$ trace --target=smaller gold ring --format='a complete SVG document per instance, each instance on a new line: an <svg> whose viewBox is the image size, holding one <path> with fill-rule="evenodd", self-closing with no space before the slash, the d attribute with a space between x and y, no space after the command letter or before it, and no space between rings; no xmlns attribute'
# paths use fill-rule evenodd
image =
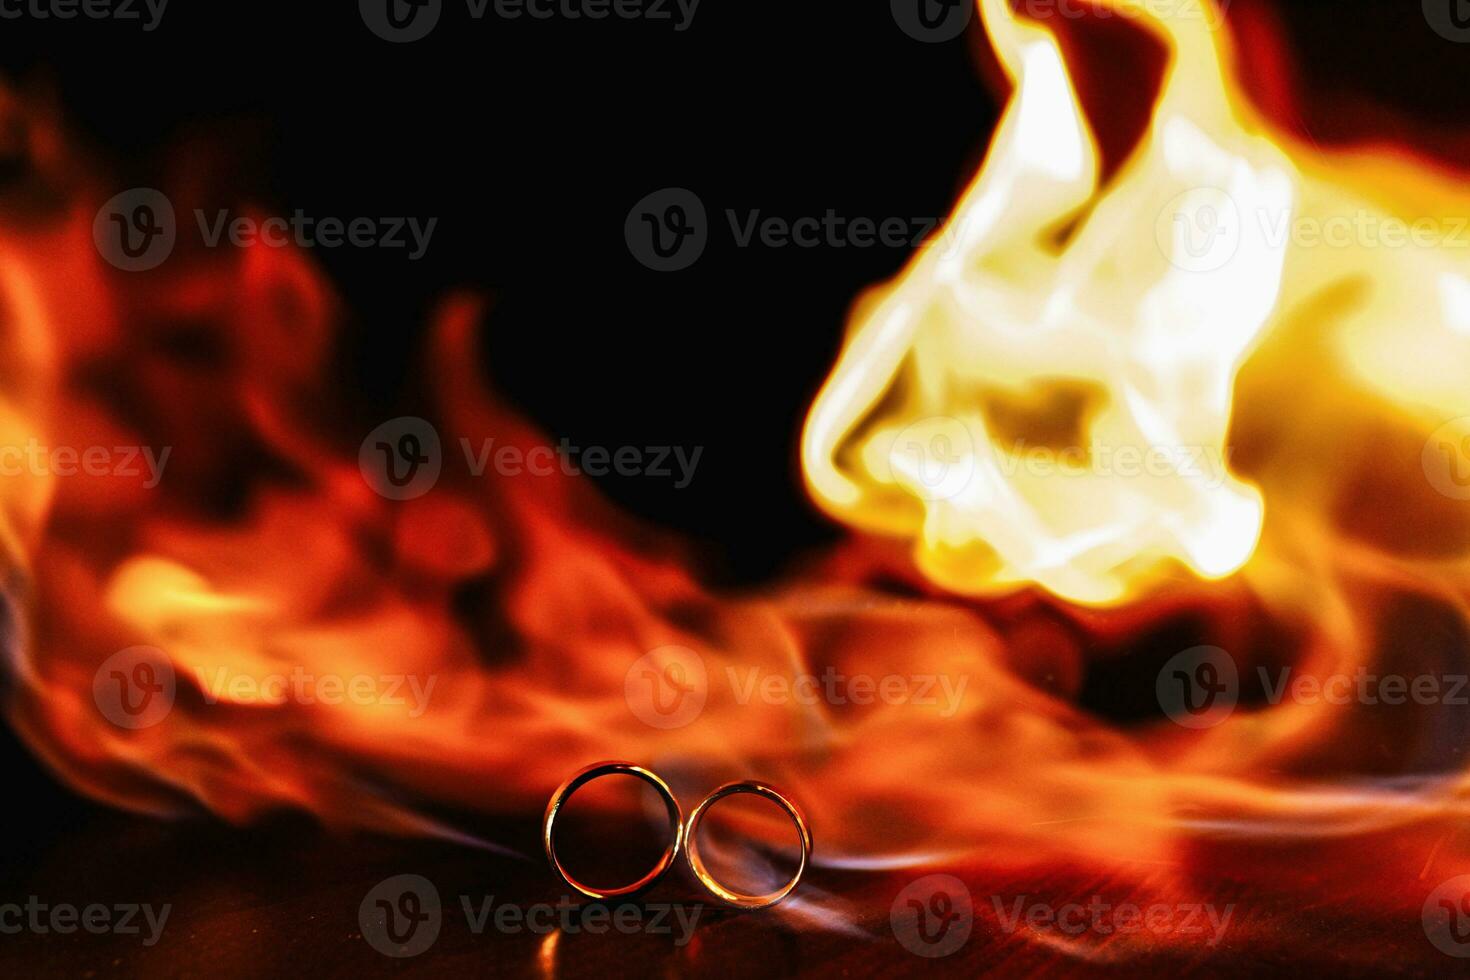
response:
<svg viewBox="0 0 1470 980"><path fill-rule="evenodd" d="M690 815L684 834L686 857L692 871L706 889L729 905L748 910L767 908L780 902L787 897L800 881L806 868L812 848L812 833L799 808L774 788L755 781L730 782L716 790L703 800ZM718 883L708 871L698 851L696 836L699 824L709 809L720 800L736 794L753 794L775 803L789 815L797 827L800 844L800 858L798 868L789 882L778 890L762 895L745 895L731 891Z"/></svg>
<svg viewBox="0 0 1470 980"><path fill-rule="evenodd" d="M684 826L681 809L667 784L657 775L648 769L626 762L609 761L588 766L575 774L559 787L548 803L543 822L543 842L548 859L553 869L568 885L582 894L595 900L603 900L635 894L653 885L668 871L675 861L682 843ZM666 849L654 869L633 884L615 889L599 889L583 884L568 873L556 856L553 833L556 819L565 802L582 786L600 777L619 774L635 776L652 785L661 797L674 830L674 840Z"/></svg>

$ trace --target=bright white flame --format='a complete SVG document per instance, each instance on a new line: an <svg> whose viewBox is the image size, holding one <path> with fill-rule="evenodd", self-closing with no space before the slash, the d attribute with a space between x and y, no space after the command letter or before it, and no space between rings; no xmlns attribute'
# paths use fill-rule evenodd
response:
<svg viewBox="0 0 1470 980"><path fill-rule="evenodd" d="M1272 232L1296 212L1299 176L1280 149L1236 120L1219 67L1223 54L1204 20L1175 15L1147 22L1175 51L1151 127L1135 155L1106 188L1099 185L1098 152L1055 37L1016 16L1002 0L984 0L981 11L1016 90L1001 119L986 164L940 240L855 321L847 348L812 411L804 441L804 465L814 497L836 514L872 531L915 537L921 566L937 581L961 592L986 592L1032 582L1077 602L1113 603L1142 575L1179 561L1210 578L1240 569L1255 548L1264 518L1261 494L1231 474L1227 449L1232 383L1279 301L1288 242Z"/></svg>

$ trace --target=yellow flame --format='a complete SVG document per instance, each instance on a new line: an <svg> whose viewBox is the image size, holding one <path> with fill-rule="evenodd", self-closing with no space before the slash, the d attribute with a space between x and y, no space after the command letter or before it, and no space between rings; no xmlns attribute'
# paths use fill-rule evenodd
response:
<svg viewBox="0 0 1470 980"><path fill-rule="evenodd" d="M1224 33L1212 29L1194 2L1150 5L1156 15L1138 19L1167 45L1170 57L1150 129L1122 171L1100 188L1098 151L1055 36L1014 14L1003 0L981 0L984 22L1014 87L984 166L945 229L896 282L862 305L836 369L812 407L804 435L803 465L811 493L833 515L870 531L914 538L919 564L933 580L955 591L984 594L1034 583L1070 600L1092 604L1116 603L1176 562L1210 579L1239 570L1255 549L1265 513L1261 493L1231 472L1227 444L1234 379L1278 304L1287 249L1265 221L1241 220L1248 213L1292 219L1302 178L1276 144L1249 129L1226 87Z"/></svg>

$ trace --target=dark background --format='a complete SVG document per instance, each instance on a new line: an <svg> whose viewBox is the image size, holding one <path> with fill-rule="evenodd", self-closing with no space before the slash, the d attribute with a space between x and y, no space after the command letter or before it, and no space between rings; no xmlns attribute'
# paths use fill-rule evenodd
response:
<svg viewBox="0 0 1470 980"><path fill-rule="evenodd" d="M836 356L848 307L860 290L896 274L912 255L908 249L736 248L722 217L726 208L792 219L833 209L847 218L943 217L979 165L997 108L992 65L975 23L968 39L928 46L899 31L885 2L811 3L704 0L688 32L663 21L471 21L456 0L428 40L393 46L368 33L352 3L173 1L155 33L129 23L0 21L0 74L23 91L54 94L65 122L118 187L168 184L188 155L207 145L217 206L336 217L407 215L440 218L427 257L410 263L402 252L345 248L314 251L348 311L340 379L390 418L401 405L429 313L446 292L467 286L492 298L485 355L499 389L548 431L579 444L705 446L696 479L684 491L663 480L609 477L603 488L625 508L696 539L716 583L754 584L836 533L800 491L795 449L805 410ZM1253 82L1288 124L1325 145L1388 130L1458 167L1470 108L1470 49L1433 34L1414 0L1321 3L1235 0L1231 16L1261 70ZM8 731L0 727L0 770L16 792L4 862L23 869L99 815L49 779ZM690 271L660 275L637 264L624 245L623 221L635 201L667 185L699 193L715 224L709 249ZM1294 71L1279 71L1262 26L1279 15Z"/></svg>

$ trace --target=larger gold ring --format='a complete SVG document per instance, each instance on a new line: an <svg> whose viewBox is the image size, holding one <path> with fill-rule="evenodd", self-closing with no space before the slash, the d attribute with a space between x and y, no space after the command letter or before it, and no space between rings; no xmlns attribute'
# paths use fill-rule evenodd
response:
<svg viewBox="0 0 1470 980"><path fill-rule="evenodd" d="M551 866L568 885L582 894L596 901L631 895L652 886L668 871L675 861L682 843L684 827L681 810L669 787L659 776L647 769L630 763L611 761L588 766L571 777L553 794L546 809L543 826L543 843ZM618 774L635 776L652 785L662 798L674 831L674 840L666 849L654 869L633 884L615 889L597 889L582 883L568 873L556 856L554 841L554 823L563 805L582 786L602 776Z"/></svg>
<svg viewBox="0 0 1470 980"><path fill-rule="evenodd" d="M812 847L812 833L800 809L775 789L759 782L744 781L729 783L714 791L697 806L690 816L684 835L687 859L691 869L706 889L729 905L748 910L762 909L776 904L786 898L801 880L807 865ZM789 815L797 827L800 844L800 858L798 868L789 882L778 890L762 895L744 895L727 889L714 879L700 857L696 837L699 824L713 804L726 797L739 794L753 794L775 803Z"/></svg>

